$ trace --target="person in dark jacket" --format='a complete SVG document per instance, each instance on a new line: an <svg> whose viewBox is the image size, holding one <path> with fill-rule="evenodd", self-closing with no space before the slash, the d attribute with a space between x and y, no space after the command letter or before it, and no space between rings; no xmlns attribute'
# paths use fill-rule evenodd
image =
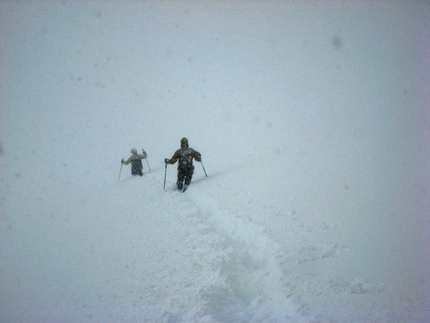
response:
<svg viewBox="0 0 430 323"><path fill-rule="evenodd" d="M143 170L142 159L143 159L147 158L147 154L142 148L142 154L138 154L136 149L134 147L131 151L131 155L125 162L123 158L121 161L122 164L127 165L131 163L131 174L134 176L138 175L141 176L143 175Z"/></svg>
<svg viewBox="0 0 430 323"><path fill-rule="evenodd" d="M177 186L178 190L182 190L184 191L187 189L191 182L194 170L193 159L198 160L196 161L201 162L201 154L197 151L189 147L188 140L187 138L182 138L180 144L181 142L181 148L176 151L170 159L166 158L164 163L171 164L175 164L178 160L178 165Z"/></svg>

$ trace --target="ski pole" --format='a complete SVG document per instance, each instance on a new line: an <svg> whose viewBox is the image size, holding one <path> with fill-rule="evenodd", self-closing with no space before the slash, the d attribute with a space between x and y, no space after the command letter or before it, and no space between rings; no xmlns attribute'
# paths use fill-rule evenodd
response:
<svg viewBox="0 0 430 323"><path fill-rule="evenodd" d="M164 182L163 189L165 189L166 179L167 168L167 164L165 161L165 169Z"/></svg>
<svg viewBox="0 0 430 323"><path fill-rule="evenodd" d="M119 175L118 181L120 181L120 178L123 164L123 160L122 159L121 164Z"/></svg>
<svg viewBox="0 0 430 323"><path fill-rule="evenodd" d="M149 163L146 157L145 157L149 170L150 171L151 171L151 167L150 169ZM143 155L147 156L146 153L142 147L142 151Z"/></svg>
<svg viewBox="0 0 430 323"><path fill-rule="evenodd" d="M207 174L204 166L202 161L201 160L201 164L203 168L204 172L207 178Z"/></svg>

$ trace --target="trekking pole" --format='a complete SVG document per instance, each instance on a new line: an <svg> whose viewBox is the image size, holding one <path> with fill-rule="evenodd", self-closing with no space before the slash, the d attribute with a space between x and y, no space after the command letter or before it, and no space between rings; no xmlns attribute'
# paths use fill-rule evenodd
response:
<svg viewBox="0 0 430 323"><path fill-rule="evenodd" d="M207 178L207 174L204 166L202 161L200 161L203 168L204 172Z"/></svg>
<svg viewBox="0 0 430 323"><path fill-rule="evenodd" d="M121 161L121 165L119 175L118 181L120 181L121 171L122 171L123 161Z"/></svg>
<svg viewBox="0 0 430 323"><path fill-rule="evenodd" d="M145 158L145 159L147 163L149 170L150 172L151 170L151 169L149 165L149 163L146 157ZM146 153L142 147L142 152L145 156L146 154Z"/></svg>
<svg viewBox="0 0 430 323"><path fill-rule="evenodd" d="M165 189L166 179L167 168L167 164L165 161L165 169L164 182L163 189Z"/></svg>

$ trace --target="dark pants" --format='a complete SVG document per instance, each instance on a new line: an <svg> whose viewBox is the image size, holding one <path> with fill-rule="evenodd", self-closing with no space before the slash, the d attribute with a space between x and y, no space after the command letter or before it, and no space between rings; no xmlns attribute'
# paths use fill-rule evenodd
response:
<svg viewBox="0 0 430 323"><path fill-rule="evenodd" d="M141 165L134 166L136 165L132 165L131 172L132 175L135 176L137 175L142 176L143 174L142 167L139 166Z"/></svg>
<svg viewBox="0 0 430 323"><path fill-rule="evenodd" d="M193 170L186 170L178 169L178 173L177 186L180 191L183 188L184 184L186 188L187 187L190 185L192 178L193 174Z"/></svg>

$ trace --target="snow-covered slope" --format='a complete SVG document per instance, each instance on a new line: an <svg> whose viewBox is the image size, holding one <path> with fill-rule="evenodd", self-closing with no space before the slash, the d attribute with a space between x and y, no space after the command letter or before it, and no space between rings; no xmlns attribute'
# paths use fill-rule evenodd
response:
<svg viewBox="0 0 430 323"><path fill-rule="evenodd" d="M0 3L1 54L1 201L0 322L394 322L428 322L430 317L429 191L429 84L427 31L429 6L420 2L404 4L331 2L324 5L318 2L138 2L44 2L24 3L11 1ZM202 155L208 178L197 162L192 184L184 194L175 190L176 165L165 168L164 158L172 156L184 135ZM146 149L151 172L144 162L144 177L131 177L129 166L119 166L132 147Z"/></svg>

